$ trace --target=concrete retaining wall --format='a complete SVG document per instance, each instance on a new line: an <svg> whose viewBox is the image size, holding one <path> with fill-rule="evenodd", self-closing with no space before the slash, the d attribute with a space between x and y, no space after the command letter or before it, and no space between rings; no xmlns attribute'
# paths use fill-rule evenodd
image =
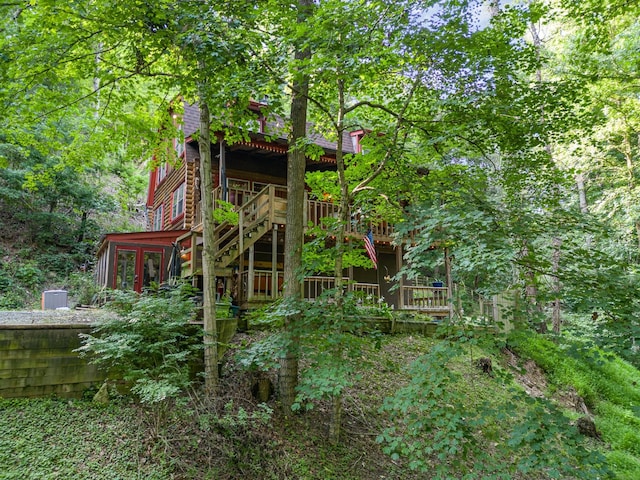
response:
<svg viewBox="0 0 640 480"><path fill-rule="evenodd" d="M89 325L75 325L71 324L57 325L35 325L0 325L0 397L8 398L17 397L38 397L55 395L66 398L80 397L87 388L100 386L106 375L73 351L80 346L79 333L90 333Z"/></svg>

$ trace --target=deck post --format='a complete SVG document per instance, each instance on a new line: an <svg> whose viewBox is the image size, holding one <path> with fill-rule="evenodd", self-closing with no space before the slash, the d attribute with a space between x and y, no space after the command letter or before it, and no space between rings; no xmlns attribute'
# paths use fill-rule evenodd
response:
<svg viewBox="0 0 640 480"><path fill-rule="evenodd" d="M303 226L307 226L309 219L309 208L310 208L308 192L305 189L304 195L304 199L303 218Z"/></svg>
<svg viewBox="0 0 640 480"><path fill-rule="evenodd" d="M400 309L405 309L404 298L404 275L400 275L399 281L398 298L399 296L398 307ZM402 245L398 245L396 248L396 269L399 273L402 266Z"/></svg>
<svg viewBox="0 0 640 480"><path fill-rule="evenodd" d="M244 209L240 207L239 211L238 226L238 254L241 255L244 251Z"/></svg>
<svg viewBox="0 0 640 480"><path fill-rule="evenodd" d="M248 289L248 297L247 297L249 301L253 299L254 295L254 245L249 246L249 257L247 289Z"/></svg>
<svg viewBox="0 0 640 480"><path fill-rule="evenodd" d="M195 288L197 285L197 279L195 273L198 267L197 252L197 242L198 234L192 234L190 238L190 244L191 258L190 258L192 278L192 284Z"/></svg>
<svg viewBox="0 0 640 480"><path fill-rule="evenodd" d="M271 276L271 295L272 299L276 299L278 291L277 264L277 254L278 232L278 225L274 223L272 231L272 254L271 263L272 269Z"/></svg>
<svg viewBox="0 0 640 480"><path fill-rule="evenodd" d="M269 184L268 196L269 216L269 223L274 225L275 221L275 185L271 184Z"/></svg>

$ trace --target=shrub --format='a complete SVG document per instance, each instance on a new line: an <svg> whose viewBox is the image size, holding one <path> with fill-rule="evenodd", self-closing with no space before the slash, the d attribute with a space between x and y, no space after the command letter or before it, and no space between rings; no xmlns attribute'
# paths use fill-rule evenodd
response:
<svg viewBox="0 0 640 480"><path fill-rule="evenodd" d="M35 263L29 262L18 265L15 271L15 277L24 287L30 290L35 290L44 280L44 273Z"/></svg>
<svg viewBox="0 0 640 480"><path fill-rule="evenodd" d="M114 291L113 300L106 304L115 315L95 328L92 334L81 335L83 345L78 350L83 354L92 356L92 362L119 376L131 384L131 391L144 403L157 403L177 396L191 384L193 378L189 367L199 361L199 353L202 345L201 334L195 326L188 323L195 317L195 306L189 298L190 294L186 286L174 289L140 296L133 292Z"/></svg>

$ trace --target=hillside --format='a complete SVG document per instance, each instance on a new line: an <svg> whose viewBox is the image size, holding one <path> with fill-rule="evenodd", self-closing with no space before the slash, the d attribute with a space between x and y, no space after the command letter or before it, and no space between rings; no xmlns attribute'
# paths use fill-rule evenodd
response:
<svg viewBox="0 0 640 480"><path fill-rule="evenodd" d="M70 208L62 207L56 212L48 212L39 204L37 196L34 192L32 199L25 195L26 203L6 200L0 194L0 310L40 309L41 292L45 290L66 289L69 293L69 305L73 307L77 303L89 303L95 291L91 271L100 236L106 232L144 230L145 222L144 210L140 208L116 208L107 195L100 200L104 205L99 209L90 210L84 218ZM101 193L97 188L94 194L99 197ZM0 188L4 181L0 174ZM0 171L6 174L9 170Z"/></svg>
<svg viewBox="0 0 640 480"><path fill-rule="evenodd" d="M637 417L624 419L612 430L603 402L639 405L638 371L618 361L591 375L592 384L606 384L613 368L626 373L615 380L629 383L616 399L602 397L606 389L584 399L591 413L595 413L599 439L581 436L574 426L579 415L574 406L584 404L568 401L569 386L557 384L573 371L560 362L554 363L562 374L545 364L546 375L529 360L516 356L517 348L525 353L527 344L520 339L519 347L500 350L468 343L461 351L453 343L417 336L385 336L378 347L371 341L362 360L362 373L344 396L343 437L336 447L327 442L329 403L317 400L309 410L283 417L273 396L266 404L258 404L251 394L253 374L241 370L228 353L220 397L211 402L194 393L182 401L149 411L118 397L105 407L86 402L63 402L52 400L0 401L0 475L1 479L70 478L79 479L136 478L385 479L466 478L572 478L567 472L576 471L575 478L596 478L603 473L601 462L606 454L611 469L622 479L637 479L640 469ZM237 345L248 345L266 333L236 336ZM406 405L412 384L421 388L421 394ZM491 359L491 369L478 368L480 358ZM544 394L561 401L552 403L534 397ZM625 430L625 445L615 432ZM446 360L447 368L438 368L438 360ZM392 441L404 435L405 443ZM407 368L417 358L410 372ZM389 400L393 395L400 403Z"/></svg>

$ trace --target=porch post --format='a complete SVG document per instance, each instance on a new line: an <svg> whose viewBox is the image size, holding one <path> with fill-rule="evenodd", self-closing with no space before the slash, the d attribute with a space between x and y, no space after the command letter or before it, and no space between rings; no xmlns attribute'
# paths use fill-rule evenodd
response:
<svg viewBox="0 0 640 480"><path fill-rule="evenodd" d="M398 293L399 297L398 306L399 309L404 309L405 305L404 304L404 277L402 274L399 279L399 286ZM402 265L402 245L398 245L396 248L396 271L400 272Z"/></svg>
<svg viewBox="0 0 640 480"><path fill-rule="evenodd" d="M198 254L197 242L198 234L192 234L190 240L191 258L190 260L191 264L192 282L192 286L197 287L197 276L195 275L198 265L197 252Z"/></svg>
<svg viewBox="0 0 640 480"><path fill-rule="evenodd" d="M272 268L271 289L272 297L273 299L277 298L278 288L278 283L277 254L278 230L278 225L274 223L272 233L272 247L271 264Z"/></svg>
<svg viewBox="0 0 640 480"><path fill-rule="evenodd" d="M308 224L309 218L308 219L309 201L308 193L305 189L304 194L304 198L303 219L303 227L304 227Z"/></svg>
<svg viewBox="0 0 640 480"><path fill-rule="evenodd" d="M254 295L254 245L249 246L249 255L248 276L248 280L247 282L248 286L248 297L247 297L249 301L253 299Z"/></svg>
<svg viewBox="0 0 640 480"><path fill-rule="evenodd" d="M221 198L226 201L228 201L227 189L226 172L226 165L225 144L223 140L220 140L219 145L219 184L221 188Z"/></svg>

